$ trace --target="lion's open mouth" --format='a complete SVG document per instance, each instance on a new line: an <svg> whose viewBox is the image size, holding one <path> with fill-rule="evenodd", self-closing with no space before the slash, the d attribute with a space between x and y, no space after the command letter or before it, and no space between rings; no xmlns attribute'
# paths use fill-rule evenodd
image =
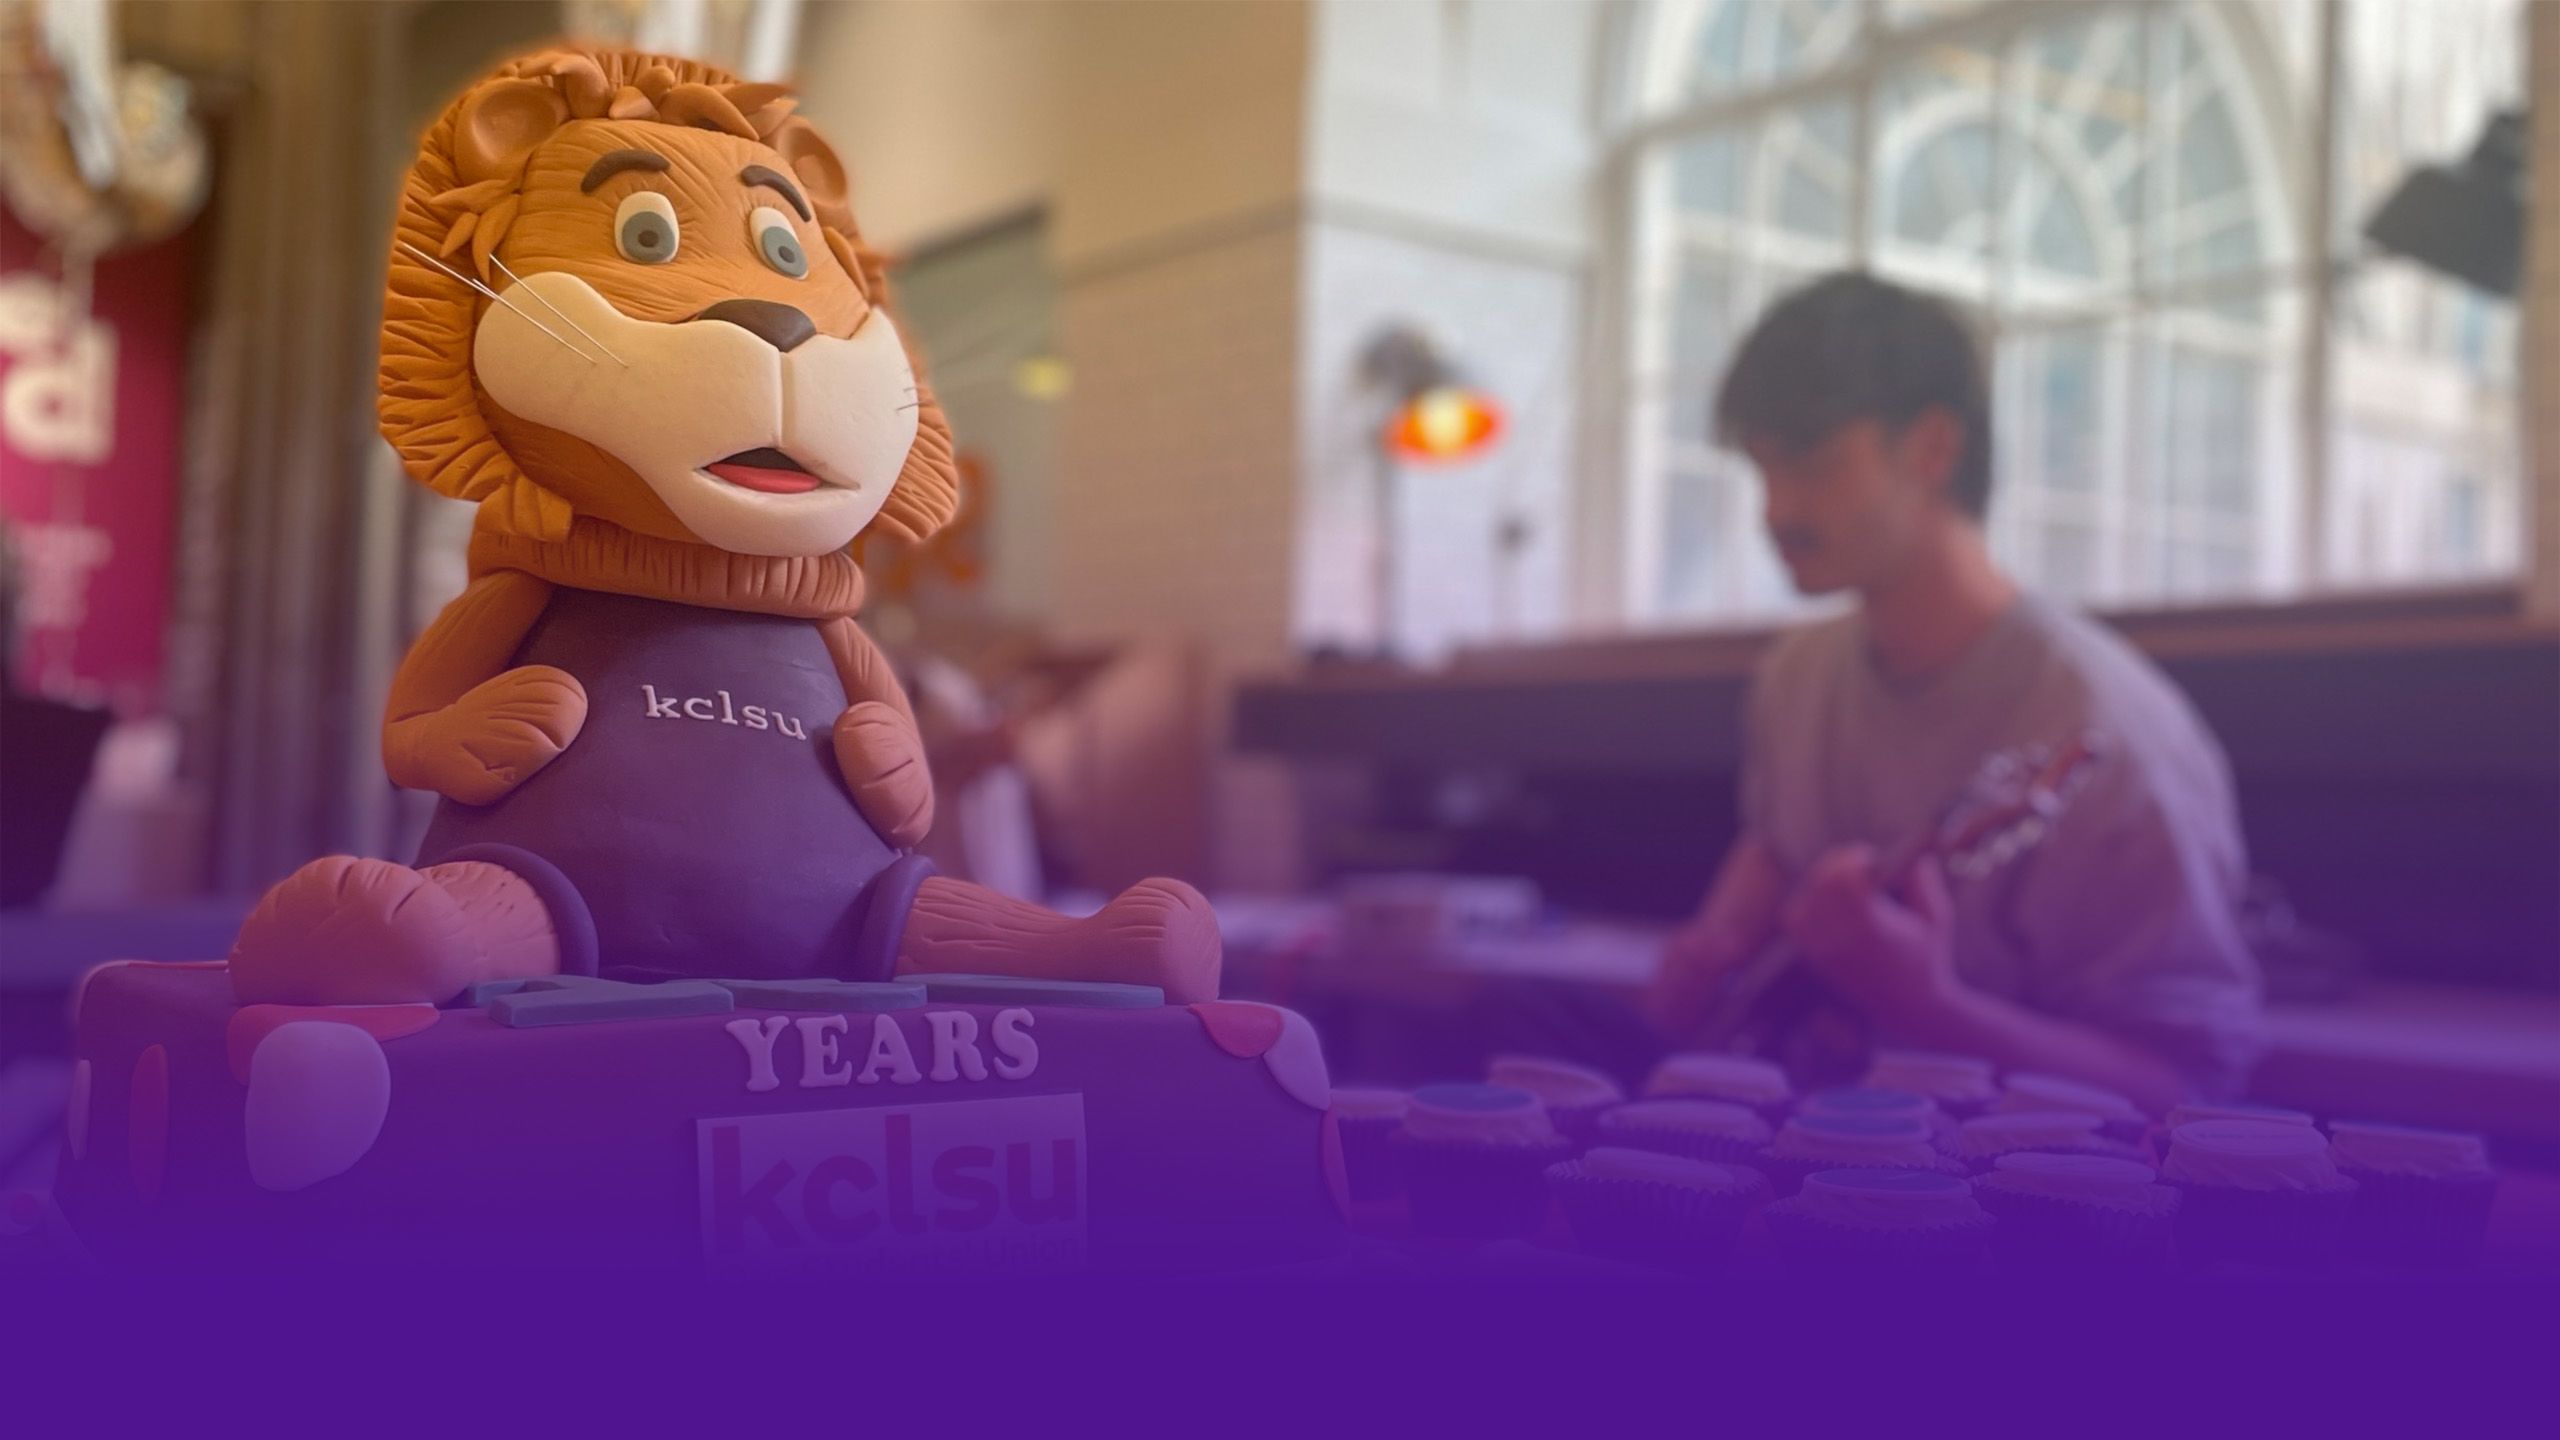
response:
<svg viewBox="0 0 2560 1440"><path fill-rule="evenodd" d="M760 447L737 453L702 467L706 472L733 485L763 493L786 494L806 493L817 488L822 481L784 451L768 447Z"/></svg>

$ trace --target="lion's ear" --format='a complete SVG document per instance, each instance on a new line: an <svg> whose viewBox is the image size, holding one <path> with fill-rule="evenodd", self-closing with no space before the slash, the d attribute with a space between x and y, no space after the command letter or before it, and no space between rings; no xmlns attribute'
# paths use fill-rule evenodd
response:
<svg viewBox="0 0 2560 1440"><path fill-rule="evenodd" d="M466 185L518 174L531 151L568 119L568 104L553 84L515 78L482 86L466 98L456 120L455 156L459 179Z"/></svg>
<svg viewBox="0 0 2560 1440"><path fill-rule="evenodd" d="M828 227L851 234L855 229L851 210L849 180L845 167L832 148L805 119L794 117L779 127L767 142L783 157L802 186L817 218Z"/></svg>

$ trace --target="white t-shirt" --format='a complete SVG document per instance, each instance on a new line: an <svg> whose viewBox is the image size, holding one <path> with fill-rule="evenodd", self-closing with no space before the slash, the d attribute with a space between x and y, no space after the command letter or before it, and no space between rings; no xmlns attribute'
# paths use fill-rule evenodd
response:
<svg viewBox="0 0 2560 1440"><path fill-rule="evenodd" d="M1785 635L1761 664L1749 701L1741 803L1743 820L1790 872L1800 872L1831 847L1860 842L1893 851L1924 831L1991 752L2028 743L2057 743L2089 729L2106 736L2108 754L2041 846L1977 882L1953 880L1957 971L1973 987L2123 1036L2169 1058L2201 1095L2235 1092L2261 1047L2259 973L2237 926L2246 860L2226 758L2183 696L2124 640L2085 617L2025 594L1951 667L1916 684L1891 680L1872 663L1861 615L1854 613Z"/></svg>

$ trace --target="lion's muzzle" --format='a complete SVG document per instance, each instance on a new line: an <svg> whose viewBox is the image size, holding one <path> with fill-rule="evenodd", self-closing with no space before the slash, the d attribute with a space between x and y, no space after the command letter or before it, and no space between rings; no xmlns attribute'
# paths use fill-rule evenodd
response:
<svg viewBox="0 0 2560 1440"><path fill-rule="evenodd" d="M503 292L515 304L488 307L474 332L474 367L488 394L511 413L588 441L631 467L692 535L717 548L748 555L801 556L829 553L848 544L879 511L897 481L918 429L917 383L890 319L874 309L850 337L821 334L795 306L741 299L718 302L685 322L659 323L628 317L572 272L548 271L527 276ZM818 480L817 485L739 483L712 470L715 465L753 466L741 452L776 450ZM554 308L624 363L574 354L544 328L559 329Z"/></svg>

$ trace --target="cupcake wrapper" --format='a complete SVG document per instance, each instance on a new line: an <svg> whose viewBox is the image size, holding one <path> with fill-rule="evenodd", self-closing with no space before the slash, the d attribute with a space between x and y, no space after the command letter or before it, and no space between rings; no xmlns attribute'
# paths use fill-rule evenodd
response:
<svg viewBox="0 0 2560 1440"><path fill-rule="evenodd" d="M1704 1270L1730 1254L1749 1211L1768 1193L1756 1171L1744 1171L1756 1182L1740 1192L1720 1193L1655 1181L1594 1176L1578 1161L1549 1167L1547 1180L1580 1249L1597 1256L1681 1270Z"/></svg>
<svg viewBox="0 0 2560 1440"><path fill-rule="evenodd" d="M2111 1139L2094 1138L2086 1141L2064 1145L2023 1147L1990 1155L1952 1156L1966 1174L1978 1176L1990 1173L2004 1154L2049 1153L2094 1155L2149 1164L2149 1159L2140 1147Z"/></svg>
<svg viewBox="0 0 2560 1440"><path fill-rule="evenodd" d="M1773 1248L1783 1261L1798 1268L1826 1269L1930 1271L1973 1268L1985 1263L1996 1224L1988 1214L1949 1224L1893 1229L1842 1225L1811 1216L1785 1201L1764 1210L1762 1219Z"/></svg>
<svg viewBox="0 0 2560 1440"><path fill-rule="evenodd" d="M1617 1145L1710 1162L1759 1168L1762 1146L1728 1137L1699 1134L1695 1132L1620 1125L1595 1140L1594 1144Z"/></svg>
<svg viewBox="0 0 2560 1440"><path fill-rule="evenodd" d="M1749 1111L1776 1130L1794 1113L1798 1097L1792 1096L1766 1102L1701 1091L1661 1091L1647 1090L1640 1098L1648 1100L1661 1099L1708 1101L1738 1105Z"/></svg>
<svg viewBox="0 0 2560 1440"><path fill-rule="evenodd" d="M2161 1128L2146 1115L2129 1118L2103 1116L2092 1134L2107 1141L2132 1147L2137 1151L2146 1152L2150 1149L2154 1134ZM1983 1113L2000 1113L1996 1106L1987 1108Z"/></svg>
<svg viewBox="0 0 2560 1440"><path fill-rule="evenodd" d="M1940 1156L1925 1164L1898 1164L1842 1159L1808 1160L1778 1156L1765 1146L1747 1161L1770 1178L1775 1194L1781 1198L1792 1196L1800 1189L1807 1175L1827 1170L1844 1169L1917 1169L1963 1177L1970 1173L1962 1163Z"/></svg>
<svg viewBox="0 0 2560 1440"><path fill-rule="evenodd" d="M2146 1127L2144 1135L2138 1146L2141 1160L2157 1169L2165 1163L2169 1148L2170 1138L2168 1127L2164 1123L2156 1122Z"/></svg>
<svg viewBox="0 0 2560 1440"><path fill-rule="evenodd" d="M1545 1145L1492 1146L1416 1140L1399 1132L1393 1141L1399 1153L1415 1232L1440 1238L1489 1239L1525 1237L1543 1229L1549 1212L1545 1169L1571 1157L1571 1145L1561 1140Z"/></svg>
<svg viewBox="0 0 2560 1440"><path fill-rule="evenodd" d="M2174 1206L2152 1212L2005 1190L1995 1187L1976 1187L1975 1198L1998 1222L1993 1249L2001 1258L2029 1268L2068 1266L2145 1270L2168 1267L2175 1259Z"/></svg>
<svg viewBox="0 0 2560 1440"><path fill-rule="evenodd" d="M1549 1107L1548 1113L1551 1121L1570 1144L1578 1150L1586 1149L1597 1143L1597 1129L1599 1117L1620 1102L1611 1101L1570 1107Z"/></svg>
<svg viewBox="0 0 2560 1440"><path fill-rule="evenodd" d="M2476 1262L2481 1251L2499 1182L2495 1173L2445 1179L2356 1171L2349 1172L2359 1186L2347 1220L2346 1247L2350 1259L2384 1266L2459 1267Z"/></svg>
<svg viewBox="0 0 2560 1440"><path fill-rule="evenodd" d="M1376 1203L1392 1199L1403 1192L1402 1157L1393 1137L1401 1122L1395 1118L1340 1118L1337 1122L1350 1198L1356 1203Z"/></svg>
<svg viewBox="0 0 2560 1440"><path fill-rule="evenodd" d="M2186 1264L2200 1266L2243 1265L2301 1269L2325 1267L2336 1260L2357 1190L2352 1183L2325 1191L2251 1191L2232 1187L2184 1185L2174 1228L2178 1249Z"/></svg>

